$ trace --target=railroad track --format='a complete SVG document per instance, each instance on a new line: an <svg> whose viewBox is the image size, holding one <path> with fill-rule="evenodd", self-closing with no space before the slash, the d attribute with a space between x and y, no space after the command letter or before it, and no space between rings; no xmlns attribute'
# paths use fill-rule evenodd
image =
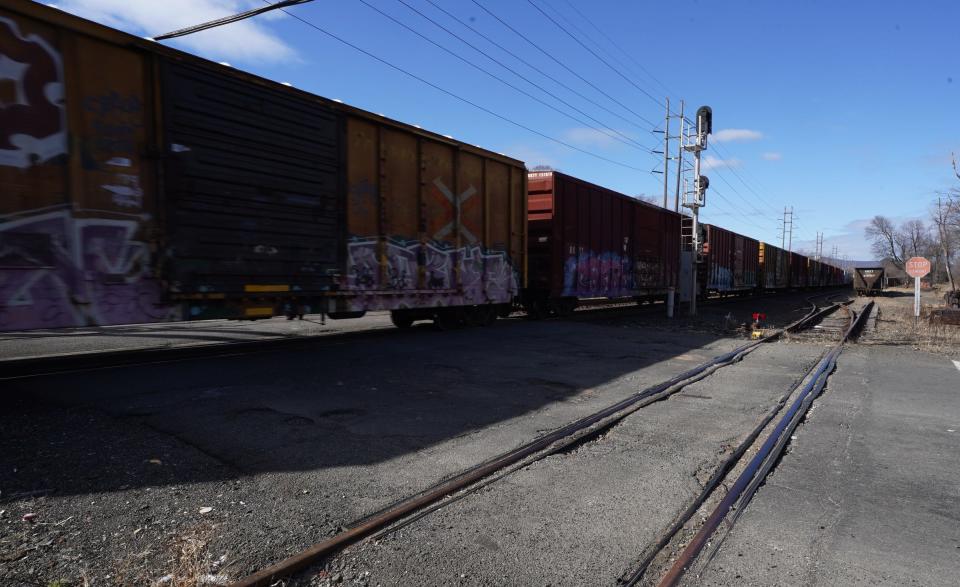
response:
<svg viewBox="0 0 960 587"><path fill-rule="evenodd" d="M836 304L830 311L840 311L841 316L832 316L813 327L821 333L835 333L835 341L797 385L783 396L778 403L737 447L715 472L699 494L651 547L643 555L638 565L621 580L621 584L631 586L640 584L670 587L679 584L684 575L699 564L700 570L707 565L787 447L793 433L823 389L845 344L860 331L873 305L872 300L858 311L850 309L849 302ZM658 555L674 561L660 577L647 576ZM721 483L729 487L723 497L706 507ZM697 511L708 510L710 514L700 526L691 523ZM694 537L685 544L678 538L684 527ZM672 544L683 548L677 557L670 557ZM774 420L788 403L789 407L774 425ZM744 456L751 451L754 456L744 463Z"/></svg>
<svg viewBox="0 0 960 587"><path fill-rule="evenodd" d="M855 326L857 314L845 306L850 302L818 304L814 299L837 294L823 294L808 298L811 307L803 317L787 326L712 359L662 383L649 387L605 408L538 437L521 446L468 469L421 492L403 499L359 521L343 531L281 561L234 583L232 587L260 587L270 585L333 555L349 545L369 537L390 533L495 481L537 461L601 433L643 407L664 399L721 368L735 363L767 342L775 340L787 333L811 327L836 311L850 313L850 324ZM665 534L664 545L659 544L644 557L638 569L627 578L635 584L641 579L653 559L688 520L688 517ZM713 490L778 412L778 407L735 454L739 457L720 469L708 485ZM829 351L817 366L814 381L821 388L840 351ZM688 508L690 517L703 504L704 497ZM787 415L801 414L806 412L792 405ZM809 392L803 396L811 402L816 395ZM781 400L780 407L786 404L792 392Z"/></svg>
<svg viewBox="0 0 960 587"><path fill-rule="evenodd" d="M266 340L190 345L156 348L125 349L103 352L96 351L18 359L0 360L0 381L132 366L277 352L311 348L316 345L333 344L399 333L394 327L385 327L339 333L334 336L328 334L277 338ZM592 303L577 309L571 319L587 319L608 314L633 313L647 313L664 309L664 303L649 304L640 306L635 302L608 301ZM705 305L725 304L743 300L743 297L709 298ZM523 320L526 316L522 313L515 313L505 320ZM763 294L760 298L771 297L777 294Z"/></svg>

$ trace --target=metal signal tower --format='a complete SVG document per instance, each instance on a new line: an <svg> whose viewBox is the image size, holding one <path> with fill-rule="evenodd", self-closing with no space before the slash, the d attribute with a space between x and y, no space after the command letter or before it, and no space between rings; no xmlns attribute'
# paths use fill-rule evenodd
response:
<svg viewBox="0 0 960 587"><path fill-rule="evenodd" d="M690 316L697 314L697 260L702 251L702 245L699 227L699 209L705 205L705 194L709 184L708 178L700 174L701 168L701 152L707 149L707 136L712 133L712 109L708 106L702 106L696 112L696 133L690 142L690 137L681 137L683 150L692 153L694 157L694 181L692 190L687 189L686 180L684 180L683 201L682 205L691 210L692 218L692 265L691 278L692 286L689 309Z"/></svg>

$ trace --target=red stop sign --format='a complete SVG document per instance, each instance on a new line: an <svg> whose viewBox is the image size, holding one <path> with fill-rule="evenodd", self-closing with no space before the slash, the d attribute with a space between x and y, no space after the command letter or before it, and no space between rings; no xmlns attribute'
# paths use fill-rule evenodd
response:
<svg viewBox="0 0 960 587"><path fill-rule="evenodd" d="M922 257L913 257L905 262L905 271L909 276L917 278L925 276L930 272L931 266L930 261Z"/></svg>

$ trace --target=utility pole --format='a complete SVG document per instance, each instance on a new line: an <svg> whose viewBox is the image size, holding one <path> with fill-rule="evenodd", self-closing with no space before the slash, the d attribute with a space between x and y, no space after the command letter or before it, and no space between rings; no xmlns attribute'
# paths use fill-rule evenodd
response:
<svg viewBox="0 0 960 587"><path fill-rule="evenodd" d="M670 134L670 120L671 116L669 95L666 99L666 110L664 136L664 146L663 153L664 157L663 184L663 208L668 210L669 172L669 166L670 154L669 150Z"/></svg>
<svg viewBox="0 0 960 587"><path fill-rule="evenodd" d="M677 164L675 194L674 211L679 213L679 199L683 164L684 142L685 130L684 107L684 101L681 99L679 115L680 125L678 145Z"/></svg>
<svg viewBox="0 0 960 587"><path fill-rule="evenodd" d="M816 241L815 258L818 262L823 260L822 259L823 232L816 232Z"/></svg>
<svg viewBox="0 0 960 587"><path fill-rule="evenodd" d="M708 178L700 174L701 168L701 152L707 148L707 136L712 133L712 109L708 106L702 106L697 110L696 119L696 133L694 142L683 145L684 149L693 153L694 157L694 186L692 191L683 190L683 206L691 209L692 215L692 232L691 239L692 243L691 278L692 287L690 299L689 315L694 316L697 312L697 261L700 254L702 245L699 232L699 209L705 205L705 194L709 184Z"/></svg>
<svg viewBox="0 0 960 587"><path fill-rule="evenodd" d="M792 251L792 241L793 219L793 207L791 206L789 210L784 206L784 212L781 230L781 249ZM788 231L789 233L789 246L788 243Z"/></svg>

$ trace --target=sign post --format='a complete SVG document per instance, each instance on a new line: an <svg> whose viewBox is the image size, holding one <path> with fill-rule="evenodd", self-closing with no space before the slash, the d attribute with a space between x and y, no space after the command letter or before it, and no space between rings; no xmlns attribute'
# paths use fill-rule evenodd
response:
<svg viewBox="0 0 960 587"><path fill-rule="evenodd" d="M920 307L920 278L928 274L931 268L930 261L922 257L913 257L905 262L905 270L907 274L913 277L915 281L914 302L915 325L919 323Z"/></svg>

